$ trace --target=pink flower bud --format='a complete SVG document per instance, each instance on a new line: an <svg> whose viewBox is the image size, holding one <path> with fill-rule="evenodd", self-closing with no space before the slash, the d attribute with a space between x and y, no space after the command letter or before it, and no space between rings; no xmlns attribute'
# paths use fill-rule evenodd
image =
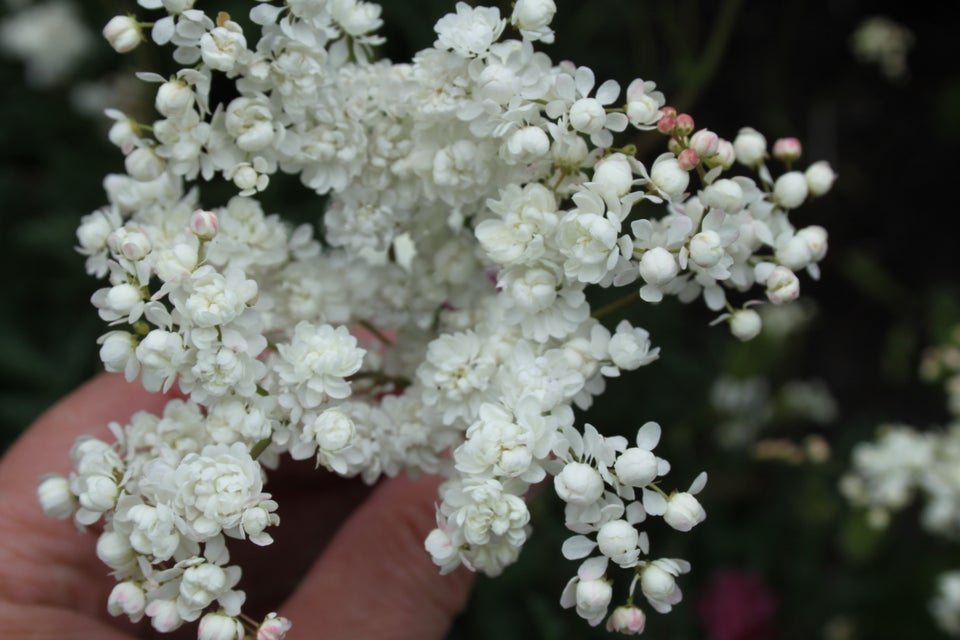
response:
<svg viewBox="0 0 960 640"><path fill-rule="evenodd" d="M700 154L695 150L691 148L688 148L679 153L678 160L680 168L686 171L692 170L700 163Z"/></svg>
<svg viewBox="0 0 960 640"><path fill-rule="evenodd" d="M281 640L285 637L286 633L292 626L289 620L279 616L275 613L269 613L257 632L257 640Z"/></svg>
<svg viewBox="0 0 960 640"><path fill-rule="evenodd" d="M664 114L657 122L657 130L666 135L670 135L673 133L676 126L676 119L672 116Z"/></svg>
<svg viewBox="0 0 960 640"><path fill-rule="evenodd" d="M664 106L660 109L664 117L668 117L675 118L678 114L676 108L669 106Z"/></svg>
<svg viewBox="0 0 960 640"><path fill-rule="evenodd" d="M802 148L801 144L797 138L792 137L788 138L781 138L776 140L773 146L773 154L775 158L785 162L790 162L798 160L801 156L802 152Z"/></svg>
<svg viewBox="0 0 960 640"><path fill-rule="evenodd" d="M693 132L695 125L693 117L683 112L676 117L676 133L682 136L686 136Z"/></svg>
<svg viewBox="0 0 960 640"><path fill-rule="evenodd" d="M638 635L642 633L645 627L646 617L643 611L634 605L617 607L608 619L606 626L607 631L620 633L626 635Z"/></svg>
<svg viewBox="0 0 960 640"><path fill-rule="evenodd" d="M212 239L217 233L219 224L217 215L213 212L201 209L197 209L191 214L190 223L189 221L191 232L195 234L199 239L207 241Z"/></svg>
<svg viewBox="0 0 960 640"><path fill-rule="evenodd" d="M777 266L770 274L766 280L767 296L769 300L775 304L781 304L796 299L799 295L799 280L792 270L784 266Z"/></svg>
<svg viewBox="0 0 960 640"><path fill-rule="evenodd" d="M702 129L695 132L690 139L690 147L696 150L702 156L711 156L717 153L720 140L717 134L707 129Z"/></svg>

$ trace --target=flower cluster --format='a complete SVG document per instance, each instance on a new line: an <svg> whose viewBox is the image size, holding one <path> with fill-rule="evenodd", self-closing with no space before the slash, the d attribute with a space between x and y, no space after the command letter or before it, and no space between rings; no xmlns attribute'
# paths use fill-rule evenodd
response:
<svg viewBox="0 0 960 640"><path fill-rule="evenodd" d="M881 528L888 524L891 513L905 508L918 496L922 496L925 502L919 517L922 525L930 533L955 541L960 540L960 389L960 327L956 327L948 343L928 350L921 365L921 375L930 380L943 379L947 397L947 407L953 418L943 430L921 431L904 424L880 426L876 441L859 443L853 451L851 471L841 479L841 490L853 504L868 509L868 522ZM942 628L954 635L960 634L960 573L952 571L941 575L938 582L938 595L931 604L931 610Z"/></svg>
<svg viewBox="0 0 960 640"><path fill-rule="evenodd" d="M88 470L81 454L71 479L47 478L40 498L50 514L106 523L105 559L140 606L122 610L134 617L145 613L159 630L208 614L211 629L240 624L237 571L227 565L223 535L269 544L268 527L279 523L261 477L288 455L370 483L401 472L442 474L436 525L424 544L443 573L462 565L494 576L515 560L530 533L527 489L551 475L567 507L568 559L587 558L561 600L597 625L610 603L609 561L632 572L651 608L667 612L682 597L674 579L690 568L683 559L648 559L648 537L635 527L648 516L660 516L677 531L688 531L706 516L696 497L705 474L686 491L667 494L658 484L670 465L652 453L661 429L653 422L640 428L635 446L576 423L573 408L587 408L611 378L651 363L660 355L646 331L625 320L609 329L590 308L588 287L627 287L629 301L703 300L740 340L752 339L762 327L752 299L737 309L730 300L758 286L774 306L797 298L801 270L816 278L828 244L823 227L793 225L791 211L829 190L836 175L824 161L793 170L802 150L794 138L778 140L770 150L783 172L774 178L764 135L745 127L729 142L670 107L651 81L597 82L592 69L553 61L534 44L552 42L553 0L517 0L508 19L495 8L458 6L436 23L436 42L403 65L372 59L380 8L362 0L259 1L245 26L223 11L212 18L189 0L138 0L142 8L164 13L149 28L132 15L111 19L103 34L122 53L150 40L171 47L181 70L167 78L146 72L140 79L156 83L156 121L145 125L115 110L109 138L126 156L126 173L106 177L108 205L82 219L77 238L89 272L107 281L91 300L111 329L100 338L104 366L159 392L178 384L189 400L171 402L163 416L140 415L116 431L117 444L98 443L111 466ZM308 225L292 228L255 199L277 172L291 174L327 202L320 234ZM613 140L627 130L665 138L669 150L647 165ZM218 178L233 184L238 194L219 206L204 204L191 182ZM611 629L639 633L646 618L630 599L607 620ZM233 86L232 99L217 104L210 89L215 80ZM198 594L201 574L213 586Z"/></svg>

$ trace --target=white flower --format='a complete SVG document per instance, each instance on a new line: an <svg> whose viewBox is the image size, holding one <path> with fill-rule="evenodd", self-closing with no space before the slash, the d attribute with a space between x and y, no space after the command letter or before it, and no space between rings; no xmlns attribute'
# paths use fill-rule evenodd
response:
<svg viewBox="0 0 960 640"><path fill-rule="evenodd" d="M165 392L171 387L181 367L187 360L187 352L180 334L158 329L154 329L148 333L136 348L135 354L142 367L142 379L144 387L151 391L161 390Z"/></svg>
<svg viewBox="0 0 960 640"><path fill-rule="evenodd" d="M803 174L811 196L822 196L829 192L837 176L832 169L827 161L819 161L810 165Z"/></svg>
<svg viewBox="0 0 960 640"><path fill-rule="evenodd" d="M675 492L667 499L665 511L662 518L673 528L679 531L685 532L690 530L706 518L706 513L698 501L691 492Z"/></svg>
<svg viewBox="0 0 960 640"><path fill-rule="evenodd" d="M144 616L146 605L146 595L143 589L134 581L118 582L109 595L107 603L107 610L112 616L127 615L132 622L137 622Z"/></svg>
<svg viewBox="0 0 960 640"><path fill-rule="evenodd" d="M749 127L745 127L740 129L733 142L733 148L737 161L749 167L755 167L762 163L766 156L766 149L767 143L765 137L757 131Z"/></svg>
<svg viewBox="0 0 960 640"><path fill-rule="evenodd" d="M550 45L554 40L554 33L549 27L556 11L556 6L554 0L518 0L514 5L510 20L511 24L517 28L524 39L534 41L539 40Z"/></svg>
<svg viewBox="0 0 960 640"><path fill-rule="evenodd" d="M269 104L266 99L261 97L255 98L239 97L231 101L226 110L224 122L227 131L236 141L237 146L242 150L248 152L254 152L262 150L273 142L275 135L273 117Z"/></svg>
<svg viewBox="0 0 960 640"><path fill-rule="evenodd" d="M799 280L793 271L784 266L777 266L770 273L765 281L767 296L769 300L775 304L781 304L796 299L799 294Z"/></svg>
<svg viewBox="0 0 960 640"><path fill-rule="evenodd" d="M303 321L295 327L292 341L288 344L279 344L277 348L281 359L275 368L280 378L294 389L298 400L304 408L316 407L327 397L341 399L350 396L350 383L345 379L358 371L362 365L365 350L357 346L357 340L342 326L334 328L330 325L316 325Z"/></svg>
<svg viewBox="0 0 960 640"><path fill-rule="evenodd" d="M671 282L679 272L679 266L675 257L666 249L660 246L656 246L644 252L640 261L639 268L640 275L647 284L641 288L641 297L648 302L659 302L663 296L661 288Z"/></svg>
<svg viewBox="0 0 960 640"><path fill-rule="evenodd" d="M626 635L638 635L642 633L644 629L646 620L646 616L642 610L633 605L617 607L607 620L606 631L615 632Z"/></svg>
<svg viewBox="0 0 960 640"><path fill-rule="evenodd" d="M143 39L141 28L137 21L132 16L114 16L103 28L102 33L104 37L117 52L122 53L126 53L137 47Z"/></svg>
<svg viewBox="0 0 960 640"><path fill-rule="evenodd" d="M225 72L231 72L246 50L246 42L239 24L231 20L227 20L204 35L200 37L200 51L203 62L210 68Z"/></svg>
<svg viewBox="0 0 960 640"><path fill-rule="evenodd" d="M633 327L626 319L617 324L615 333L611 337L608 346L609 356L615 366L621 370L634 370L655 360L659 354L659 349L650 349L649 332L639 327ZM611 371L604 369L603 374L612 375Z"/></svg>
<svg viewBox="0 0 960 640"><path fill-rule="evenodd" d="M243 640L246 635L243 625L240 620L230 616L212 612L204 615L200 620L198 630L198 640Z"/></svg>
<svg viewBox="0 0 960 640"><path fill-rule="evenodd" d="M759 314L753 309L745 308L732 312L729 318L730 330L733 336L742 341L749 341L756 337L762 331L762 320Z"/></svg>
<svg viewBox="0 0 960 640"><path fill-rule="evenodd" d="M604 489L604 482L599 472L589 464L578 462L568 462L559 473L554 476L554 485L557 495L567 503L578 505L588 505L594 503L602 496Z"/></svg>
<svg viewBox="0 0 960 640"><path fill-rule="evenodd" d="M670 153L666 153L659 156L654 162L650 170L650 183L657 192L669 199L677 199L683 194L689 184L689 173L681 168L678 159Z"/></svg>
<svg viewBox="0 0 960 640"><path fill-rule="evenodd" d="M686 561L670 559L659 559L647 564L642 570L640 584L641 590L653 608L660 613L667 613L682 600L682 593L675 580L676 576L689 571L690 565Z"/></svg>
<svg viewBox="0 0 960 640"><path fill-rule="evenodd" d="M70 517L76 508L76 498L70 490L70 485L66 478L61 475L52 474L43 476L37 489L38 500L42 509L47 516L59 519L64 519Z"/></svg>
<svg viewBox="0 0 960 640"><path fill-rule="evenodd" d="M158 88L154 103L155 107L159 113L169 118L177 117L193 107L196 99L195 93L187 83L178 79L164 82Z"/></svg>
<svg viewBox="0 0 960 640"><path fill-rule="evenodd" d="M742 187L734 180L722 178L709 185L698 194L701 202L706 206L723 210L728 213L735 213L743 207L745 195Z"/></svg>
<svg viewBox="0 0 960 640"><path fill-rule="evenodd" d="M575 606L578 614L593 626L600 624L605 616L612 597L612 585L607 580L604 575L607 565L607 557L591 558L580 565L575 577L570 580L562 593L560 603L562 607L567 608Z"/></svg>
<svg viewBox="0 0 960 640"><path fill-rule="evenodd" d="M635 79L628 86L626 93L626 113L629 123L635 127L642 130L652 129L661 116L661 108L665 103L665 99L662 93L655 90L656 84L651 81L645 81L641 79Z"/></svg>
<svg viewBox="0 0 960 640"><path fill-rule="evenodd" d="M774 201L780 206L786 209L793 209L798 207L803 204L806 199L809 192L808 185L806 180L804 174L798 171L791 171L778 177L774 185Z"/></svg>
<svg viewBox="0 0 960 640"><path fill-rule="evenodd" d="M614 153L601 160L595 165L592 180L601 190L611 192L618 198L626 195L630 192L634 178L632 166L625 155L621 153Z"/></svg>
<svg viewBox="0 0 960 640"><path fill-rule="evenodd" d="M449 49L462 56L468 58L485 53L500 36L507 22L500 17L499 9L492 7L471 7L464 2L457 2L455 14L446 14L434 25L438 36L434 46L440 49Z"/></svg>
<svg viewBox="0 0 960 640"><path fill-rule="evenodd" d="M630 523L625 520L620 519L610 521L603 524L597 532L597 543L600 552L622 567L629 567L635 564L639 555L639 544L640 538L639 531Z"/></svg>

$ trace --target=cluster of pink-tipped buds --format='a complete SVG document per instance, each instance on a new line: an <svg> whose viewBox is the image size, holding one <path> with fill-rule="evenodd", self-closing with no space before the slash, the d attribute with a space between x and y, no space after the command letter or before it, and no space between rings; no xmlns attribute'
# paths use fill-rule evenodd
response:
<svg viewBox="0 0 960 640"><path fill-rule="evenodd" d="M679 167L685 171L691 171L699 165L701 158L699 153L694 148L687 148L680 152L678 156Z"/></svg>
<svg viewBox="0 0 960 640"><path fill-rule="evenodd" d="M685 113L678 113L674 107L666 106L661 109L662 115L657 124L657 130L666 135L677 136L687 136L693 132L695 125L693 117Z"/></svg>

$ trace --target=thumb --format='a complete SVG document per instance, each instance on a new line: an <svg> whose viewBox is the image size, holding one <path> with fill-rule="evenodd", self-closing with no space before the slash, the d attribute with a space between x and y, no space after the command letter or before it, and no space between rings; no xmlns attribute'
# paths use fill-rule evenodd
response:
<svg viewBox="0 0 960 640"><path fill-rule="evenodd" d="M384 481L343 525L282 609L282 614L294 623L289 638L323 638L327 640L365 637L392 640L443 638L456 615L465 605L473 579L473 574L463 568L443 577L424 549L423 541L435 524L435 504L440 478L425 477L415 482L403 477Z"/></svg>

